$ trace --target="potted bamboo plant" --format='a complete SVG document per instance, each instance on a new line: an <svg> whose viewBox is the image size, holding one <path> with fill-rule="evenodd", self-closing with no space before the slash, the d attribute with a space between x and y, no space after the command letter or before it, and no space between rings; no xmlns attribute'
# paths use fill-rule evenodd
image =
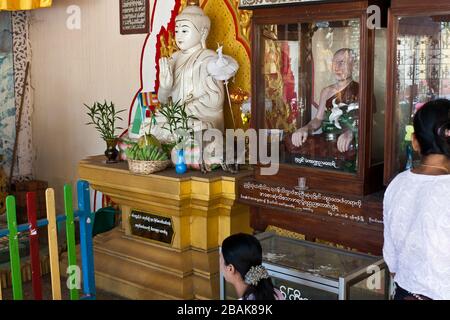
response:
<svg viewBox="0 0 450 320"><path fill-rule="evenodd" d="M93 125L101 135L102 139L106 142L107 148L104 154L107 158L106 163L116 163L119 153L116 147L118 141L118 137L115 133L117 129L123 129L120 127L116 126L116 120L124 120L120 117L120 113L124 112L126 110L124 109L116 111L115 105L111 102L109 105L106 101L103 103L96 102L91 106L84 104L88 110L87 114L90 118L90 122L86 123L86 125Z"/></svg>
<svg viewBox="0 0 450 320"><path fill-rule="evenodd" d="M169 103L161 105L160 112L166 119L166 122L162 128L169 131L174 140L173 142L163 145L163 149L170 154L173 163L177 173L183 173L187 170L184 151L187 144L191 144L194 141L193 136L192 120L199 120L195 116L189 115L186 109L186 105L179 100L175 103L169 98Z"/></svg>

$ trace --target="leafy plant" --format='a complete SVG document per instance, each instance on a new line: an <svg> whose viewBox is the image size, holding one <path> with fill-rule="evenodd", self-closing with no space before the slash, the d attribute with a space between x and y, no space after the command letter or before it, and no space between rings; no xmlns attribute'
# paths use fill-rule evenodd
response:
<svg viewBox="0 0 450 320"><path fill-rule="evenodd" d="M127 158L131 160L150 161L164 161L168 160L168 156L162 149L155 145L145 145L141 146L137 143L131 142L129 147L125 151Z"/></svg>
<svg viewBox="0 0 450 320"><path fill-rule="evenodd" d="M86 123L86 125L93 125L101 135L102 139L105 140L117 138L115 134L116 129L122 129L121 127L117 127L115 124L117 120L124 120L118 115L126 110L124 109L116 111L115 106L112 102L109 104L105 101L103 104L96 102L91 106L84 104L88 110L87 114L90 118L90 122Z"/></svg>
<svg viewBox="0 0 450 320"><path fill-rule="evenodd" d="M188 115L186 111L186 105L179 100L174 104L171 102L161 105L160 112L166 119L166 123L161 127L169 131L173 137L181 131L184 131L192 134L193 130L190 123L191 120L199 120L194 116ZM182 136L177 139L182 139Z"/></svg>

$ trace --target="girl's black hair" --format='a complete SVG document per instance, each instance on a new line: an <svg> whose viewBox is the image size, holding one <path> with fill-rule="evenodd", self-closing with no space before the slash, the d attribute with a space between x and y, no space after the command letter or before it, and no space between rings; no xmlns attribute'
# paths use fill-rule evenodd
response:
<svg viewBox="0 0 450 320"><path fill-rule="evenodd" d="M225 239L222 244L222 255L226 265L232 264L239 273L243 279L252 266L258 266L262 264L262 248L260 242L253 236L248 234L241 233L232 235ZM251 299L260 300L275 300L275 293L273 284L270 278L266 279L261 279L256 286L250 285L243 296L243 300L247 300L252 295Z"/></svg>
<svg viewBox="0 0 450 320"><path fill-rule="evenodd" d="M450 158L450 136L448 136L448 132L450 129L450 100L444 99L438 99L426 103L426 104L417 111L413 119L415 135L419 143L421 151L421 155L425 156L433 154L441 154Z"/></svg>

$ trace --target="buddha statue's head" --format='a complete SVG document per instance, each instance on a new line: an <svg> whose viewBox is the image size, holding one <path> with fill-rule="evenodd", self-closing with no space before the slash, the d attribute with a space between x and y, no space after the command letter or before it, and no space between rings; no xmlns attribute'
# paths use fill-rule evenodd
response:
<svg viewBox="0 0 450 320"><path fill-rule="evenodd" d="M206 42L210 29L211 23L209 18L200 7L191 5L186 7L176 18L175 31L175 38L177 46L182 50L188 50L199 44L201 44L203 48L206 48Z"/></svg>
<svg viewBox="0 0 450 320"><path fill-rule="evenodd" d="M352 78L353 71L355 59L355 55L353 50L348 48L343 48L335 52L332 63L332 69L334 74L337 81L344 81Z"/></svg>

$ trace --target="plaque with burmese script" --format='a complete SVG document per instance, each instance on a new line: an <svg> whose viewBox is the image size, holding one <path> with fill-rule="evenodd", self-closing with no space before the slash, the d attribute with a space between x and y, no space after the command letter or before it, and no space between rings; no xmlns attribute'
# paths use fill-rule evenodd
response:
<svg viewBox="0 0 450 320"><path fill-rule="evenodd" d="M301 190L300 189L261 182L251 179L241 179L238 189L239 202L253 206L271 209L278 209L298 212L303 214L317 216L322 218L326 217L359 223L381 226L383 222L382 217L379 213L381 208L371 207L372 201L363 201L367 198L345 196L311 190Z"/></svg>
<svg viewBox="0 0 450 320"><path fill-rule="evenodd" d="M120 0L120 34L144 34L150 32L150 16L149 12L150 8L149 4L149 0Z"/></svg>
<svg viewBox="0 0 450 320"><path fill-rule="evenodd" d="M130 216L129 220L130 224L131 234L140 237L167 244L172 244L174 233L173 226L171 218L152 214L136 210L132 210Z"/></svg>

